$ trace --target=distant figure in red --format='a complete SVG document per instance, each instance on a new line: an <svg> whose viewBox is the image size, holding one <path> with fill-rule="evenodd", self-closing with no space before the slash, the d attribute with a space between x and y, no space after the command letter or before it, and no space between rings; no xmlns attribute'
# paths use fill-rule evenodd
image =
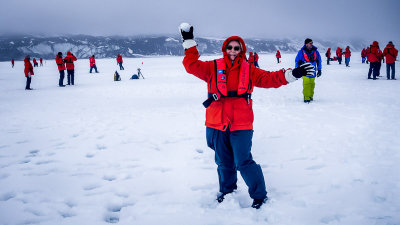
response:
<svg viewBox="0 0 400 225"><path fill-rule="evenodd" d="M344 53L345 57L345 61L346 67L350 67L349 65L351 54L350 48L351 47L347 46L345 51Z"/></svg>
<svg viewBox="0 0 400 225"><path fill-rule="evenodd" d="M40 58L40 66L43 66L43 60L44 59Z"/></svg>
<svg viewBox="0 0 400 225"><path fill-rule="evenodd" d="M366 64L369 64L368 55L369 50L370 52L370 48L368 45L365 52L366 56Z"/></svg>
<svg viewBox="0 0 400 225"><path fill-rule="evenodd" d="M373 42L373 43L366 51L368 58L369 63L370 61L370 66L368 74L368 79L372 79L375 80L380 79L376 77L379 76L379 64L381 59L380 58L380 54L379 43L376 41ZM371 78L371 73L373 76L373 78Z"/></svg>
<svg viewBox="0 0 400 225"><path fill-rule="evenodd" d="M95 61L95 56L93 55L89 58L90 64L90 73L92 73L92 69L95 69L95 72L98 73Z"/></svg>
<svg viewBox="0 0 400 225"><path fill-rule="evenodd" d="M389 81L390 77L390 69L392 70L391 77L392 80L396 80L395 75L395 61L397 61L398 51L394 46L392 41L389 41L383 52L383 56L386 57L387 78Z"/></svg>
<svg viewBox="0 0 400 225"><path fill-rule="evenodd" d="M66 63L67 75L67 85L74 85L74 61L78 60L77 59L69 50L67 53L67 55L64 59L65 63Z"/></svg>
<svg viewBox="0 0 400 225"><path fill-rule="evenodd" d="M254 66L254 57L253 52L249 52L249 56L248 61L249 64Z"/></svg>
<svg viewBox="0 0 400 225"><path fill-rule="evenodd" d="M122 66L123 60L121 55L119 54L118 53L116 60L117 60L117 64L119 64L120 68L120 70L124 70L124 67Z"/></svg>
<svg viewBox="0 0 400 225"><path fill-rule="evenodd" d="M34 67L38 67L38 64L36 58L33 58L33 61Z"/></svg>
<svg viewBox="0 0 400 225"><path fill-rule="evenodd" d="M343 53L341 48L339 46L336 51L336 55L339 63L340 65L342 61L342 55Z"/></svg>
<svg viewBox="0 0 400 225"><path fill-rule="evenodd" d="M361 50L362 63L365 63L367 54L366 55L366 50L364 47L362 51Z"/></svg>
<svg viewBox="0 0 400 225"><path fill-rule="evenodd" d="M65 74L64 72L65 68L65 63L61 52L58 52L58 53L55 59L56 60L56 64L57 64L60 75L59 82L59 87L65 87L65 85L63 85L63 82Z"/></svg>
<svg viewBox="0 0 400 225"><path fill-rule="evenodd" d="M280 63L281 54L279 50L278 49L276 53L277 63Z"/></svg>
<svg viewBox="0 0 400 225"><path fill-rule="evenodd" d="M255 59L254 63L255 67L259 68L258 62L259 58L258 54L255 52L254 55L254 61Z"/></svg>
<svg viewBox="0 0 400 225"><path fill-rule="evenodd" d="M326 54L325 55L327 58L327 65L331 65L330 64L331 57L330 59L331 55L331 48L328 48Z"/></svg>
<svg viewBox="0 0 400 225"><path fill-rule="evenodd" d="M26 83L26 87L25 90L33 90L30 88L31 80L31 76L34 75L32 63L31 65L30 61L30 57L29 55L25 57L24 62L25 67L24 70L25 76L27 79Z"/></svg>
<svg viewBox="0 0 400 225"><path fill-rule="evenodd" d="M11 60L12 68L14 68L14 59Z"/></svg>

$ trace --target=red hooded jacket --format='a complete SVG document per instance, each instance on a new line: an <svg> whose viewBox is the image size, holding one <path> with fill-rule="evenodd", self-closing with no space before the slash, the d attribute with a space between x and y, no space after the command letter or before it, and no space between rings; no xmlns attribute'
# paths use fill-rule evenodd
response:
<svg viewBox="0 0 400 225"><path fill-rule="evenodd" d="M89 59L90 63L90 67L93 67L91 66L95 65L95 57L91 56Z"/></svg>
<svg viewBox="0 0 400 225"><path fill-rule="evenodd" d="M344 53L346 59L347 58L351 56L351 52L349 48L347 47Z"/></svg>
<svg viewBox="0 0 400 225"><path fill-rule="evenodd" d="M281 58L281 54L279 50L277 50L276 57L277 58Z"/></svg>
<svg viewBox="0 0 400 225"><path fill-rule="evenodd" d="M377 62L379 61L380 63L380 58L379 60L380 54L379 43L376 41L374 41L372 45L371 45L369 49L368 48L366 52L367 54L369 63L370 62Z"/></svg>
<svg viewBox="0 0 400 225"><path fill-rule="evenodd" d="M12 58L11 63L14 64L14 59L13 60Z"/></svg>
<svg viewBox="0 0 400 225"><path fill-rule="evenodd" d="M238 97L226 97L212 102L210 106L206 108L206 119L205 126L224 131L229 127L231 131L240 130L249 130L253 129L253 121L254 119L252 107L252 100ZM246 52L246 47L243 39L237 36L232 36L225 40L222 47L223 59L225 63L225 67L227 91L238 91L241 66L245 60ZM183 60L183 64L187 72L194 75L208 84L208 93L217 93L216 70L214 61L203 61L199 60L200 56L195 46L185 50L185 56ZM273 72L265 71L250 65L250 69L249 78L250 78L248 90L246 93L250 94L255 86L265 88L277 88L288 83L285 78L284 70ZM242 52L232 61L227 54L226 49L227 44L233 40L238 41L242 47Z"/></svg>
<svg viewBox="0 0 400 225"><path fill-rule="evenodd" d="M385 47L385 48L383 52L383 56L387 57L386 58L386 63L393 63L395 62L398 55L398 50L393 46L395 45L389 44Z"/></svg>
<svg viewBox="0 0 400 225"><path fill-rule="evenodd" d="M67 53L67 55L64 59L64 60L66 64L66 69L69 70L74 70L74 63L72 62L77 61L77 58L73 55L72 54L69 50Z"/></svg>
<svg viewBox="0 0 400 225"><path fill-rule="evenodd" d="M37 64L37 62L36 58L33 58L33 63L36 64Z"/></svg>
<svg viewBox="0 0 400 225"><path fill-rule="evenodd" d="M60 55L57 55L55 59L56 61L56 65L57 63L58 69L59 71L64 70L65 70L65 63L63 59Z"/></svg>
<svg viewBox="0 0 400 225"><path fill-rule="evenodd" d="M326 55L329 59L331 56L331 48L328 48L326 54Z"/></svg>
<svg viewBox="0 0 400 225"><path fill-rule="evenodd" d="M117 63L123 63L123 60L121 55L119 54L118 54L116 59L117 61Z"/></svg>
<svg viewBox="0 0 400 225"><path fill-rule="evenodd" d="M361 57L366 57L367 56L366 53L365 47L361 52Z"/></svg>
<svg viewBox="0 0 400 225"><path fill-rule="evenodd" d="M336 54L338 58L341 58L343 53L341 48L339 46L336 51Z"/></svg>
<svg viewBox="0 0 400 225"><path fill-rule="evenodd" d="M33 68L32 64L31 64L29 59L27 58L25 58L24 61L25 68L24 69L25 77L28 77L29 73L31 75L34 75Z"/></svg>
<svg viewBox="0 0 400 225"><path fill-rule="evenodd" d="M251 53L250 51L249 56L248 63L251 63L249 64L254 65L255 59L252 51Z"/></svg>

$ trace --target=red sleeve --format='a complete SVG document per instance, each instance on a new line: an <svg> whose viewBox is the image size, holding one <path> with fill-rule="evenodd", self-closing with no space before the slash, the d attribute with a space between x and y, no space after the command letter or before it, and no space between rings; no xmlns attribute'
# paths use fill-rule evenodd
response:
<svg viewBox="0 0 400 225"><path fill-rule="evenodd" d="M194 75L207 83L210 79L211 74L212 76L214 66L214 62L212 61L206 61L204 62L200 60L198 60L200 56L198 52L196 47L193 47L186 50L185 51L185 56L183 60L183 64L187 72Z"/></svg>
<svg viewBox="0 0 400 225"><path fill-rule="evenodd" d="M251 75L251 79L254 84L254 86L262 88L277 88L288 83L285 78L284 71L285 70L281 70L273 72L266 71L258 68L252 67L251 66L252 70Z"/></svg>

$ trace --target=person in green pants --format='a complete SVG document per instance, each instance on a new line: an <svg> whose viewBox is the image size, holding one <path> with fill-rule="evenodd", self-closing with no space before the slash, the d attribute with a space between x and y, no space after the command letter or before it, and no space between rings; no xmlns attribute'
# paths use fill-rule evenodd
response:
<svg viewBox="0 0 400 225"><path fill-rule="evenodd" d="M315 77L320 77L322 73L321 58L320 54L315 46L313 46L313 42L311 39L307 38L304 43L304 45L300 50L297 55L295 61L295 66L296 68L305 63L311 63L314 67L315 71L318 71L312 75L303 76L303 88L304 102L309 104L312 100L313 102L315 83Z"/></svg>

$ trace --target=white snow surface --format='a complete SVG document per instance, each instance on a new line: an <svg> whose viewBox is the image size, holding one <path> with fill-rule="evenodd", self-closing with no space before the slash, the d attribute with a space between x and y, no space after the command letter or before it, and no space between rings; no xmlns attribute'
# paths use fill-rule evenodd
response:
<svg viewBox="0 0 400 225"><path fill-rule="evenodd" d="M113 82L113 72L118 69L115 59L97 59L99 74L89 74L89 61L84 59L76 61L75 86L58 87L58 71L54 60L47 61L44 67L35 68L31 86L34 90L25 92L25 78L23 72L23 62L17 61L13 70L9 62L0 62L0 225L38 224L78 224L93 225L114 223L123 224L203 225L208 224L260 224L301 225L333 224L364 225L368 224L385 225L400 224L400 137L400 80L386 80L385 63L382 67L380 80L367 80L368 64L362 64L358 53L353 53L349 68L334 62L328 67L324 61L322 77L316 79L315 101L310 104L303 103L301 80L277 89L255 89L253 94L255 121L252 153L255 161L262 166L270 200L259 211L252 208L246 185L239 175L238 190L219 204L215 201L218 190L218 180L213 151L207 147L205 137L205 110L201 104L206 98L206 84L184 70L181 57L124 58L125 71L119 71L123 81ZM260 67L272 71L293 66L295 54L283 54L282 63L277 65L274 54L260 54ZM128 80L140 66L145 79ZM199 59L210 60L221 56L207 56Z"/></svg>

